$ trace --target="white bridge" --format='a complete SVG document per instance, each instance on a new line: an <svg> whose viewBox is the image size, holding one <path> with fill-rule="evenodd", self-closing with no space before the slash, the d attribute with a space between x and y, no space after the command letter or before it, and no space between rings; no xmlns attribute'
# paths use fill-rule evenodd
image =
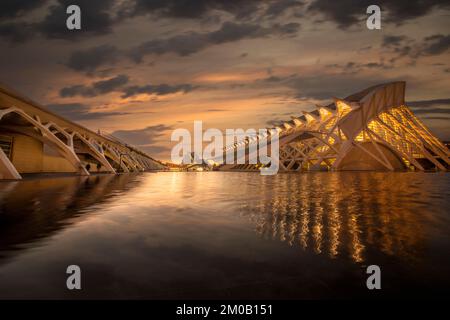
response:
<svg viewBox="0 0 450 320"><path fill-rule="evenodd" d="M108 173L156 170L164 168L162 164L143 152L109 135L97 133L55 114L11 90L0 87L0 179L21 179L21 174L30 173L74 173L80 175L88 175L92 172L99 172Z"/></svg>

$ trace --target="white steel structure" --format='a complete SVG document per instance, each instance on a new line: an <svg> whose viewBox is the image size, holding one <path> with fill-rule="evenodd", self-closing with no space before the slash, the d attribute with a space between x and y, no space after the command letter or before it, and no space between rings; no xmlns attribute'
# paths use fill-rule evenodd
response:
<svg viewBox="0 0 450 320"><path fill-rule="evenodd" d="M0 87L0 179L22 179L22 173L73 173L81 175L88 175L93 172L113 173L164 169L163 165L145 153L109 135L94 132L84 127L55 114L10 89Z"/></svg>
<svg viewBox="0 0 450 320"><path fill-rule="evenodd" d="M335 98L333 103L327 106L316 106L316 110L309 112L304 111L302 115L275 127L280 136L280 171L334 170L416 170L420 171L431 170L448 171L450 163L450 151L411 111L405 104L405 82L394 82L374 86L342 99ZM250 171L259 169L261 164L246 164L225 165L220 169ZM249 143L256 143L258 139L266 139L260 136L256 139L247 139L224 150L235 149L244 143L248 149Z"/></svg>

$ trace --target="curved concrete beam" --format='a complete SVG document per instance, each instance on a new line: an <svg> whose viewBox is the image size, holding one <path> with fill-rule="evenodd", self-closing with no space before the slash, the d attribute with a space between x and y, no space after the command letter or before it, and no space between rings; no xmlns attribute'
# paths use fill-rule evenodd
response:
<svg viewBox="0 0 450 320"><path fill-rule="evenodd" d="M26 128L21 128L16 126L12 129L23 133L38 139L44 143L54 148L71 164L80 175L89 175L89 173L83 166L80 160L74 151L67 145L62 141L53 133L45 126L37 120L31 117L23 111L15 107L13 107L0 111L0 120L7 114L14 113L20 116L27 121L32 125L40 131L40 135L32 131L26 130Z"/></svg>

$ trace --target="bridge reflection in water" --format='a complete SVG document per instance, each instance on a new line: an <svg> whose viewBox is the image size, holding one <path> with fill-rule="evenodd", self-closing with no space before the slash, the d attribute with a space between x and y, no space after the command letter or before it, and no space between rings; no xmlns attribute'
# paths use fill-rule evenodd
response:
<svg viewBox="0 0 450 320"><path fill-rule="evenodd" d="M79 298L112 298L123 297L156 298L295 298L367 296L365 267L370 264L379 264L383 271L383 295L394 296L404 293L414 295L448 295L450 280L446 270L450 267L450 217L448 213L450 194L450 175L441 173L324 172L262 176L257 173L225 172L162 172L156 173L37 179L0 183L0 297L71 298L76 297L65 289L65 267L76 262L83 266L87 289L77 294Z"/></svg>
<svg viewBox="0 0 450 320"><path fill-rule="evenodd" d="M83 220L86 213L92 214L92 210L85 210L93 206L105 205L114 201L115 196L133 188L137 183L135 179L137 175L130 174L126 175L106 175L31 179L22 181L6 182L0 184L0 257L10 250L16 251L27 247L27 245L50 236L59 231Z"/></svg>
<svg viewBox="0 0 450 320"><path fill-rule="evenodd" d="M239 174L240 184L239 194L232 194L233 176L223 187L238 208L239 213L254 224L256 232L265 239L279 240L291 246L295 246L334 258L345 255L356 263L364 262L366 250L375 250L391 255L414 257L422 246L424 239L423 220L432 219L428 210L417 212L422 208L426 208L433 197L433 191L419 180L417 184L411 184L407 173L394 174L354 172L344 173L282 174L275 177L260 177L257 173ZM103 176L39 179L34 179L18 182L3 183L0 193L0 250L4 250L11 246L24 244L40 239L82 220L84 213L93 213L93 206L106 206L114 201L115 195L131 194L143 180L136 179L137 175ZM173 192L180 192L179 196L170 193L174 199L186 194L186 188L190 188L202 197L208 197L206 189L211 187L209 179L203 179L193 187L181 180L179 186L174 186L171 178ZM211 205L213 200L204 200ZM258 179L258 184L250 182Z"/></svg>

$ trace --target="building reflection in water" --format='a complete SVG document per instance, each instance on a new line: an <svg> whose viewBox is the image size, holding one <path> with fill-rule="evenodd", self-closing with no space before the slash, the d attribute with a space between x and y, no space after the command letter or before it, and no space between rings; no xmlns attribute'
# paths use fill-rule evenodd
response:
<svg viewBox="0 0 450 320"><path fill-rule="evenodd" d="M73 296L65 288L65 267L76 262L86 270L86 290L81 290L82 298L187 298L224 297L265 298L359 297L368 293L365 286L365 265L376 264L383 268L383 294L392 297L399 294L448 296L448 269L450 180L449 174L352 172L263 175L257 173L195 172L162 172L133 175L47 178L0 184L0 297L60 298Z"/></svg>
<svg viewBox="0 0 450 320"><path fill-rule="evenodd" d="M0 187L0 250L2 256L11 251L15 251L26 248L28 244L50 236L58 231L82 220L83 214L87 212L86 208L114 201L115 197L136 186L139 182L136 175L109 175L90 176L31 179L18 182L3 182Z"/></svg>
<svg viewBox="0 0 450 320"><path fill-rule="evenodd" d="M305 250L311 250L317 254L325 254L331 258L346 257L357 263L365 262L368 252L381 252L388 255L395 255L413 259L424 245L424 234L421 224L421 219L428 219L425 211L420 212L420 207L424 207L430 198L426 186L419 185L412 189L408 179L408 174L390 176L385 174L352 172L336 174L320 173L305 175L278 175L276 183L266 179L260 187L245 191L254 193L253 201L248 202L241 209L241 214L247 217L256 224L256 232L266 239L275 239L286 243L291 246L298 246Z"/></svg>
<svg viewBox="0 0 450 320"><path fill-rule="evenodd" d="M364 263L380 253L405 259L416 259L420 256L433 234L432 227L438 225L447 205L445 186L432 175L413 173L383 173L355 172L292 174L282 174L264 177L256 173L211 173L202 174L186 173L164 173L153 175L113 175L40 179L31 179L18 182L1 183L0 188L0 259L20 249L30 247L35 243L112 206L123 204L118 197L123 196L144 213L159 207L164 208L174 207L190 214L209 214L205 218L212 219L216 211L227 217L227 223L234 224L232 216L237 210L244 220L254 225L257 233L263 238L281 241L291 246L319 255L325 255L333 259L349 259L354 263ZM148 225L149 231L154 226Z"/></svg>

